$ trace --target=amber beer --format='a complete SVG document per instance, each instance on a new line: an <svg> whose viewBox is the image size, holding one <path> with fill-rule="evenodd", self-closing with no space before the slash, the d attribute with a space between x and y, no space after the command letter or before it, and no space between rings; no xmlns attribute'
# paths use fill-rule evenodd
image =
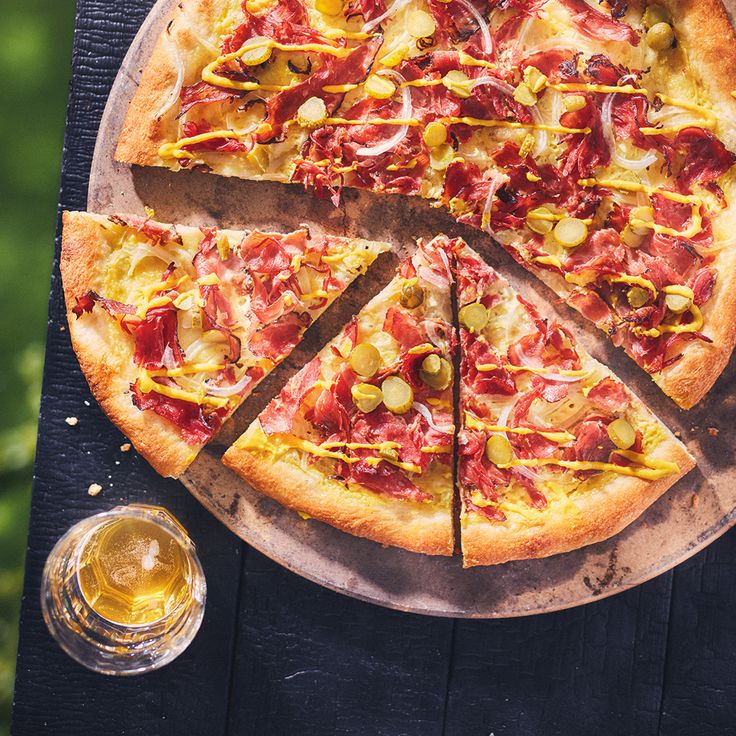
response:
<svg viewBox="0 0 736 736"><path fill-rule="evenodd" d="M131 505L92 517L77 524L57 543L46 564L42 588L42 608L47 625L63 649L83 665L105 674L135 674L155 669L172 660L188 646L199 627L203 616L206 588L203 573L192 543L178 521L161 507Z"/></svg>

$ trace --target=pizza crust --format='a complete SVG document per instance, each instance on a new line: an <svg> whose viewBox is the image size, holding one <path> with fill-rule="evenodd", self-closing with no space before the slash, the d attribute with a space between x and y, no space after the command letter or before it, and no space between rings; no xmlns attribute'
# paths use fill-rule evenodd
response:
<svg viewBox="0 0 736 736"><path fill-rule="evenodd" d="M61 266L70 335L73 347L93 395L110 419L131 441L142 456L163 476L178 477L192 461L202 446L184 443L174 425L152 412L142 412L133 405L130 395L130 385L138 378L133 359L133 344L107 315L99 313L85 314L79 320L72 312L77 297L94 288L98 266L103 254L103 243L100 234L100 222L107 219L78 212L63 212L63 224Z"/></svg>
<svg viewBox="0 0 736 736"><path fill-rule="evenodd" d="M129 106L122 128L115 155L116 160L139 165L162 166L167 165L158 155L159 148L165 143L177 139L178 124L176 118L178 112L176 104L160 117L155 117L156 112L162 109L174 94L179 74L178 64L182 65L184 85L194 83L200 68L198 49L202 46L195 33L209 34L205 19L214 17L218 0L188 0L175 6L170 20L160 35L143 73L138 89Z"/></svg>
<svg viewBox="0 0 736 736"><path fill-rule="evenodd" d="M430 555L453 555L454 548L453 521L449 504L445 507L396 499L367 491L350 491L342 484L326 477L317 471L310 473L286 461L275 459L239 448L240 440L226 452L222 459L223 463L243 478L252 486L283 505L356 536L364 537L379 543ZM260 425L257 419L241 440L246 440Z"/></svg>
<svg viewBox="0 0 736 736"><path fill-rule="evenodd" d="M720 251L716 264L718 274L716 286L713 295L703 310L706 327L704 331L713 341L712 345L697 339L691 342L681 359L653 379L681 408L690 409L705 397L728 364L736 343L736 247ZM736 200L731 218L736 229Z"/></svg>
<svg viewBox="0 0 736 736"><path fill-rule="evenodd" d="M540 516L540 522L533 524L493 522L475 514L464 514L461 520L461 532L464 567L499 564L513 560L540 558L566 552L607 539L621 531L638 517L668 489L695 466L695 461L682 444L667 431L668 437L648 456L674 462L679 466L679 474L651 481L625 476L617 476L605 489L598 489L574 500L580 514L573 516L557 511Z"/></svg>
<svg viewBox="0 0 736 736"><path fill-rule="evenodd" d="M736 89L736 34L722 0L662 0L661 4L667 7L674 20L674 28L683 46L687 51L689 64L699 75L706 86L719 118L719 138L732 150L736 150L736 100L730 93Z"/></svg>

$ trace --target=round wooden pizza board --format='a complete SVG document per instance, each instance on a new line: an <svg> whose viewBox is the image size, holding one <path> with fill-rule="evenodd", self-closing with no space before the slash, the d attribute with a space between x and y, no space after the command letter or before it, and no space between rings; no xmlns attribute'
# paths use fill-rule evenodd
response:
<svg viewBox="0 0 736 736"><path fill-rule="evenodd" d="M730 388L736 372L734 359L704 402L690 413L678 410L630 360L569 309L557 306L554 295L515 263L485 235L457 225L447 214L412 198L348 191L339 209L294 185L248 182L203 174L139 168L115 163L113 156L122 122L142 70L176 0L159 0L132 44L113 87L99 131L89 184L88 207L92 212L142 214L144 205L154 208L158 220L196 225L209 224L235 228L292 229L306 222L314 232L326 231L394 242L396 255L385 255L310 329L300 348L265 381L184 475L181 481L204 506L243 540L294 572L331 589L384 606L425 614L465 617L508 617L545 612L575 606L631 588L669 569L700 550L736 523L736 475L733 452L736 393ZM684 441L698 460L698 467L653 505L639 520L608 541L552 558L463 570L461 557L435 558L389 548L348 535L319 522L304 519L253 490L219 462L223 452L292 375L378 290L387 283L399 257L410 252L415 236L429 237L442 231L462 236L507 276L526 297L542 305L543 313L557 312L566 323L575 322L580 339L594 355L612 367Z"/></svg>

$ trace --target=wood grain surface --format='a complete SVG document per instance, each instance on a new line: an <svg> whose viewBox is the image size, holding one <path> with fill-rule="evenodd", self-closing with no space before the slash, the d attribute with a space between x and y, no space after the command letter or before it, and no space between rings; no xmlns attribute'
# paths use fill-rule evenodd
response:
<svg viewBox="0 0 736 736"><path fill-rule="evenodd" d="M718 736L736 733L736 535L732 531L671 572L621 595L571 610L525 618L491 621L449 620L390 611L328 591L294 575L248 547L225 529L175 482L161 481L136 454L118 451L124 438L110 425L93 402L69 345L55 260L49 315L49 334L30 531L13 722L14 736L167 736L172 735L363 736L568 736L609 735ZM41 570L52 545L74 521L122 502L147 501L164 504L180 517L199 548L208 582L208 603L203 626L189 651L161 672L134 678L108 678L83 670L59 650L42 623L38 595ZM152 3L142 0L79 0L74 65L62 177L61 208L84 208L93 146L105 102L122 57ZM732 460L731 445L714 438L708 453ZM103 495L91 499L85 491L92 481L105 485ZM598 589L608 578L605 568L589 585ZM74 429L63 422L68 415L80 418Z"/></svg>

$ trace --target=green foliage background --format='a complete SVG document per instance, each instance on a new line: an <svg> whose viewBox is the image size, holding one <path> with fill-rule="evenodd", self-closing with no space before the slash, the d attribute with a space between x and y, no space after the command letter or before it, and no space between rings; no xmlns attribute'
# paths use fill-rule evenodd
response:
<svg viewBox="0 0 736 736"><path fill-rule="evenodd" d="M0 109L0 135L3 150L0 177L0 625L0 736L8 734L17 638L17 621L23 578L23 566L40 390L50 271L56 215L64 119L69 80L75 0L0 0L0 16L4 30L0 51L0 67L3 71L2 105Z"/></svg>

